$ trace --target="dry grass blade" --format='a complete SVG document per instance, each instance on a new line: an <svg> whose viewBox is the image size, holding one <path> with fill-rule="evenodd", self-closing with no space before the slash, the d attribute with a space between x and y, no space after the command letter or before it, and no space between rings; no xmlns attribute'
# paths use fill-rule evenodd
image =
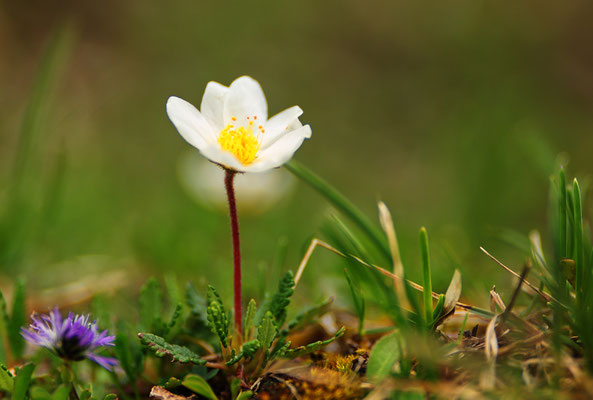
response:
<svg viewBox="0 0 593 400"><path fill-rule="evenodd" d="M490 258L501 267L511 274L517 278L521 279L521 276L511 269L505 265L497 259L482 247L479 249ZM552 301L553 297L546 293L540 290L528 281L524 280L525 285L526 285L540 296L547 302Z"/></svg>
<svg viewBox="0 0 593 400"><path fill-rule="evenodd" d="M391 214L388 208L384 202L380 201L378 203L379 218L380 224L387 237L390 250L393 262L393 274L402 277L404 276L404 269L399 250L399 247L395 228ZM407 298L405 294L405 288L402 280L393 279L394 288L400 303L404 307L409 308L410 306Z"/></svg>
<svg viewBox="0 0 593 400"><path fill-rule="evenodd" d="M356 256L344 254L327 243L321 240L314 238L311 242L297 270L297 274L295 276L295 288L298 283L315 249L319 246L328 250L340 256L353 259L364 266L375 269L382 274L392 279L404 281L401 277L394 274L381 267L368 263ZM489 315L488 311L480 309L474 306L457 301L456 306L467 310L471 310ZM405 281L414 289L421 292L423 291L423 287L415 282L408 280ZM432 298L439 300L440 295L432 291Z"/></svg>
<svg viewBox="0 0 593 400"><path fill-rule="evenodd" d="M150 395L149 395L151 399L160 400L197 400L199 396L192 395L188 397L174 394L159 386L154 386L151 390Z"/></svg>

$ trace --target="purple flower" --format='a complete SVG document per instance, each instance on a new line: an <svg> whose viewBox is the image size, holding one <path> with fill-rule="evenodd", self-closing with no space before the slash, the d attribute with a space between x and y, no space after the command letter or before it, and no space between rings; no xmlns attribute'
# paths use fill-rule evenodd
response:
<svg viewBox="0 0 593 400"><path fill-rule="evenodd" d="M64 360L79 361L87 358L111 371L118 363L116 359L95 354L95 350L105 346L114 346L114 336L108 336L107 330L99 332L96 321L90 323L88 315L75 315L70 312L67 318L63 319L57 307L48 314L40 315L33 313L31 317L32 321L28 329L21 328L21 334L28 341L34 344L45 347L53 351Z"/></svg>

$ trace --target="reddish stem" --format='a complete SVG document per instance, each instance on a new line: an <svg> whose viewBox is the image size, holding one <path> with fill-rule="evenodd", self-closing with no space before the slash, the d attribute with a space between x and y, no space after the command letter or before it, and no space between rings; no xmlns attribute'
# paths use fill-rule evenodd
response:
<svg viewBox="0 0 593 400"><path fill-rule="evenodd" d="M234 305L235 327L238 334L240 337L242 334L242 300L241 277L241 259L240 244L239 227L237 213L236 201L234 189L234 178L237 172L225 168L225 185L228 199L233 247L234 269Z"/></svg>

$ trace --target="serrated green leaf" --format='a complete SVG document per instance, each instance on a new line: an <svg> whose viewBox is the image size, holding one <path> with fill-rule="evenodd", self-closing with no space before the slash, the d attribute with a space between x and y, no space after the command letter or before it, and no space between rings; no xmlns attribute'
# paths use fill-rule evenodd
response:
<svg viewBox="0 0 593 400"><path fill-rule="evenodd" d="M215 288L209 285L207 294L208 302L207 315L210 327L214 333L218 336L223 347L228 347L228 342L229 322L226 310L218 293Z"/></svg>
<svg viewBox="0 0 593 400"><path fill-rule="evenodd" d="M26 307L25 303L26 299L25 285L24 280L20 279L16 282L13 297L12 310L9 325L9 332L8 330L10 346L14 359L21 359L24 351L25 345L24 339L20 333L21 331L21 327L25 326L27 322Z"/></svg>
<svg viewBox="0 0 593 400"><path fill-rule="evenodd" d="M14 380L13 376L12 376L8 370L4 365L0 364L0 392L10 392L13 390Z"/></svg>
<svg viewBox="0 0 593 400"><path fill-rule="evenodd" d="M265 315L263 320L258 329L258 334L257 338L261 345L262 349L267 350L269 349L273 341L276 336L277 331L274 319L274 317L271 312L268 311Z"/></svg>
<svg viewBox="0 0 593 400"><path fill-rule="evenodd" d="M399 332L394 332L384 336L375 343L370 356L367 367L367 375L370 381L376 383L380 382L388 376L394 365L401 357L401 349L400 345L401 339Z"/></svg>
<svg viewBox="0 0 593 400"><path fill-rule="evenodd" d="M192 284L189 281L186 285L186 296L185 298L191 314L199 318L206 323L207 321L207 305L206 301L198 292Z"/></svg>
<svg viewBox="0 0 593 400"><path fill-rule="evenodd" d="M21 367L15 379L12 400L24 400L25 398L31 382L33 373L35 368L34 364L29 363Z"/></svg>
<svg viewBox="0 0 593 400"><path fill-rule="evenodd" d="M161 318L163 298L162 297L162 290L157 280L153 276L153 278L148 279L144 286L141 288L139 298L139 310L141 327L145 330L149 330L154 331L158 322Z"/></svg>
<svg viewBox="0 0 593 400"><path fill-rule="evenodd" d="M284 340L278 341L268 357L268 361L271 361L278 357L282 357L290 347L291 343L292 342Z"/></svg>
<svg viewBox="0 0 593 400"><path fill-rule="evenodd" d="M213 400L219 400L210 386L207 382L202 376L194 374L188 374L184 379L182 384L187 388L200 395L208 399Z"/></svg>
<svg viewBox="0 0 593 400"><path fill-rule="evenodd" d="M318 317L328 312L334 299L330 297L326 300L318 304L304 310L299 313L288 323L287 322L286 328L281 331L281 336L285 336L292 332L300 329L308 325L314 321Z"/></svg>
<svg viewBox="0 0 593 400"><path fill-rule="evenodd" d="M252 298L248 304L244 319L243 325L244 333L244 340L246 340L250 337L250 333L257 310L257 306L255 300Z"/></svg>
<svg viewBox="0 0 593 400"><path fill-rule="evenodd" d="M200 356L186 347L168 343L166 340L159 336L148 333L139 333L138 335L142 343L155 352L155 355L159 357L169 356L173 361L177 361L181 363L186 363L190 362L197 365L202 365L206 364L206 361L200 358Z"/></svg>
<svg viewBox="0 0 593 400"><path fill-rule="evenodd" d="M65 385L61 385L53 392L50 398L50 400L67 400L70 393L70 387Z"/></svg>
<svg viewBox="0 0 593 400"><path fill-rule="evenodd" d="M259 340L255 339L254 340L244 343L241 349L237 354L233 354L230 360L225 365L233 365L239 361L243 358L248 359L252 359L256 351L260 349L261 347Z"/></svg>
<svg viewBox="0 0 593 400"><path fill-rule="evenodd" d="M322 341L318 341L304 346L300 346L293 349L289 349L284 352L283 357L293 359L304 355L310 353L317 351L331 343L343 335L345 331L345 327L341 327L332 338Z"/></svg>
<svg viewBox="0 0 593 400"><path fill-rule="evenodd" d="M286 310L290 302L290 298L294 292L294 285L295 287L294 277L292 271L287 271L280 280L278 290L271 299L269 310L275 318L276 324L279 328L282 326L286 318Z"/></svg>

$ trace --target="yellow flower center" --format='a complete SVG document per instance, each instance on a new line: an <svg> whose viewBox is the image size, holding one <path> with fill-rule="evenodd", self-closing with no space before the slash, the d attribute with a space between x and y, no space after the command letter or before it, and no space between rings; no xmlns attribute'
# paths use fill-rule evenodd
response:
<svg viewBox="0 0 593 400"><path fill-rule="evenodd" d="M250 165L256 158L261 145L261 136L265 131L260 124L256 129L254 121L258 118L255 116L253 117L247 117L248 121L247 127L241 126L237 127L231 123L226 126L220 133L217 141L221 145L222 149L231 153L244 165ZM237 121L234 116L231 121Z"/></svg>

